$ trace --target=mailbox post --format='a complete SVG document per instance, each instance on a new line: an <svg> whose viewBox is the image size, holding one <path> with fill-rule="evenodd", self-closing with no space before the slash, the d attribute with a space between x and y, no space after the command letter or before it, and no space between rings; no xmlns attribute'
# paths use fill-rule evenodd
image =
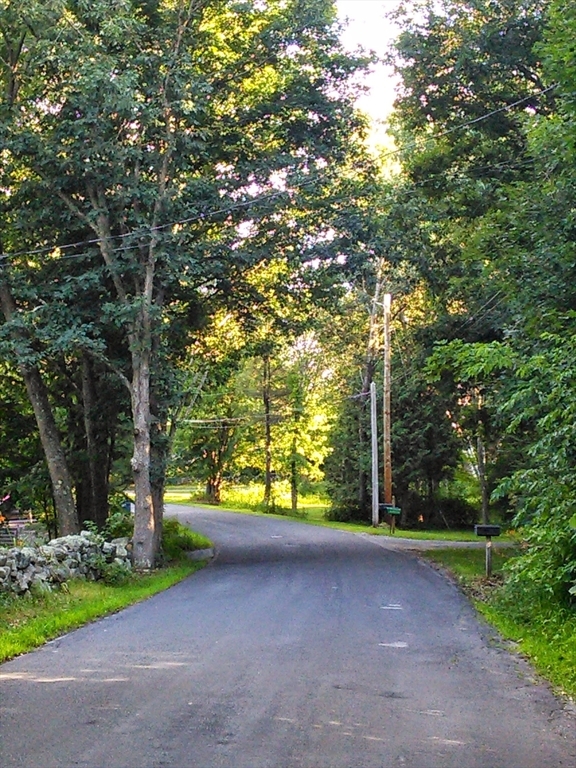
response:
<svg viewBox="0 0 576 768"><path fill-rule="evenodd" d="M490 525L484 524L482 525L475 525L475 532L477 536L484 536L486 541L486 575L489 579L492 573L492 536L499 536L501 533L501 527L497 525Z"/></svg>
<svg viewBox="0 0 576 768"><path fill-rule="evenodd" d="M401 514L401 508L394 506L396 505L386 503L379 504L380 513L385 514L390 516L390 533L394 535L396 524L396 517Z"/></svg>

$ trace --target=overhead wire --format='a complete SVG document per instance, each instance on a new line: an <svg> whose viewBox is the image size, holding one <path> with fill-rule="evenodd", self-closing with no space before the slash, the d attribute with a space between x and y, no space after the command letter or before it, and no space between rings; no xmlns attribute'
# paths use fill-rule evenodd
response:
<svg viewBox="0 0 576 768"><path fill-rule="evenodd" d="M281 190L225 208L219 209L210 213L202 214L149 229L150 234L167 228L207 219L217 215L229 213L242 207L246 207L287 194L285 190ZM81 241L71 244L45 246L41 248L0 254L0 267L2 261L22 257L30 257L69 249L97 245L102 242L103 238L95 238L85 241ZM516 162L504 162L474 167L476 173L494 170L517 169L534 164L532 158ZM428 184L431 179L447 177L445 171L434 174L428 174L425 179L395 191L395 199L404 195L408 197L413 194L415 188L421 188ZM69 254L59 255L57 261L86 258L88 254L84 251ZM116 246L108 250L109 254L121 253L139 246L130 244ZM132 232L113 236L109 239L120 240L130 237L138 237L137 232ZM331 204L349 201L349 194L331 198ZM307 183L318 180L310 179ZM465 179L470 177L461 177Z"/></svg>
<svg viewBox="0 0 576 768"><path fill-rule="evenodd" d="M205 220L209 220L215 217L248 207L296 192L310 184L327 177L330 169L328 168L311 175L297 185L261 195L220 208L211 210L146 229L145 233L148 237L157 232L195 222ZM433 142L442 137L483 121L499 113L507 111L556 88L558 84L554 84L542 90L497 109L436 134L425 137L419 137L412 142L408 142L401 147L389 151L380 156L380 160L386 160L420 144ZM96 237L70 244L53 244L34 249L0 253L0 263L19 257L25 257L51 253L57 250L64 251L71 249L84 248L104 242L105 238ZM139 236L137 232L131 232L113 236L114 240L122 239ZM85 253L77 253L59 257L58 259L85 258ZM135 246L118 246L110 250L110 254L130 249ZM493 167L506 167L506 164L496 164L492 166L484 166L484 170ZM444 177L445 173L440 174L436 175ZM532 162L527 159L526 163Z"/></svg>

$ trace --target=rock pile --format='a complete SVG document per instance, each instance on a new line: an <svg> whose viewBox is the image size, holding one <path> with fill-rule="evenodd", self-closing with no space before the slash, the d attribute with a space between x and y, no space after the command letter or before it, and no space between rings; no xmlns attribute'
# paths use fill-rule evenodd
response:
<svg viewBox="0 0 576 768"><path fill-rule="evenodd" d="M127 569L131 568L131 557L129 539L123 538L107 542L100 536L83 530L80 535L72 535L54 539L44 545L0 548L0 592L25 593L33 587L48 589L53 585L62 583L73 578L96 580L103 578L107 570L114 566Z"/></svg>

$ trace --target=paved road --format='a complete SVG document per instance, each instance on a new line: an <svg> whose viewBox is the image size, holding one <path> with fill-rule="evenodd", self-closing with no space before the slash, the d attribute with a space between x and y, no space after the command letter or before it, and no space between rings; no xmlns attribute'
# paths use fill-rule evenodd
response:
<svg viewBox="0 0 576 768"><path fill-rule="evenodd" d="M217 555L209 566L167 592L75 632L35 652L0 666L0 767L5 768L389 768L573 768L576 763L576 720L543 686L532 679L528 666L505 651L477 619L455 587L413 554L389 549L368 538L287 521L178 507L181 517L216 541Z"/></svg>

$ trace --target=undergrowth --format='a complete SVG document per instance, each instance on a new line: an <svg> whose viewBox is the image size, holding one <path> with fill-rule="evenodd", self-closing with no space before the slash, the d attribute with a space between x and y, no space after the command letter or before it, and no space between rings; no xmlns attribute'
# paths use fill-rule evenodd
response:
<svg viewBox="0 0 576 768"><path fill-rule="evenodd" d="M468 550L444 549L421 553L426 557L444 566L455 576L478 610L500 633L503 637L516 643L519 652L528 658L538 673L551 682L557 691L572 698L576 698L576 607L520 586L507 578L507 564L512 564L516 555L515 550L502 550L493 552L493 576L488 580L485 575L485 555L483 550Z"/></svg>

